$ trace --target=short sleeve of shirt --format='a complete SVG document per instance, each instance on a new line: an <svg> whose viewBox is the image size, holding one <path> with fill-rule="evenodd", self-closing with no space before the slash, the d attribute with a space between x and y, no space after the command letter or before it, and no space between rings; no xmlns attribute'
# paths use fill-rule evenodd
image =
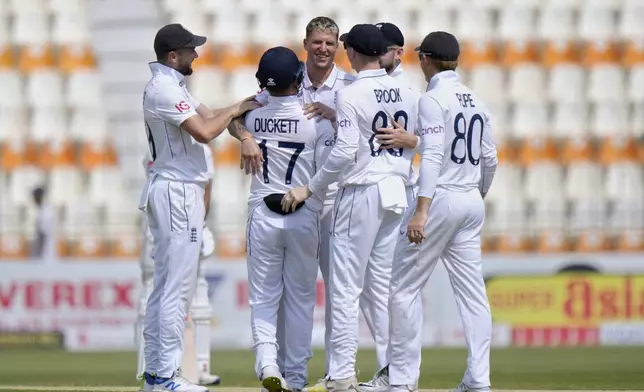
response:
<svg viewBox="0 0 644 392"><path fill-rule="evenodd" d="M264 89L257 93L254 99L262 105L266 105L268 102L268 100L269 94L267 90Z"/></svg>
<svg viewBox="0 0 644 392"><path fill-rule="evenodd" d="M193 104L191 97L187 94L178 86L167 85L160 88L156 95L154 103L155 103L154 110L157 115L164 121L168 122L178 127L187 119L197 114L196 109Z"/></svg>
<svg viewBox="0 0 644 392"><path fill-rule="evenodd" d="M214 165L212 152L211 148L209 144L203 144L205 154L206 162L207 169L209 178L212 178L214 174Z"/></svg>
<svg viewBox="0 0 644 392"><path fill-rule="evenodd" d="M191 106L195 109L195 112L201 104L200 101L195 98L190 94L188 94L189 96Z"/></svg>

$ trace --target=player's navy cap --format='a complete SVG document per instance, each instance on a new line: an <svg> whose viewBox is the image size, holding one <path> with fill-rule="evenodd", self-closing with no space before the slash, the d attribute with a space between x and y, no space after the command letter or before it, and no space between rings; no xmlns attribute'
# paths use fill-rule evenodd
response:
<svg viewBox="0 0 644 392"><path fill-rule="evenodd" d="M381 22L374 25L380 30L384 37L387 46L391 46L393 45L401 47L405 46L404 45L404 37L400 29L395 25L391 23L385 22Z"/></svg>
<svg viewBox="0 0 644 392"><path fill-rule="evenodd" d="M180 24L176 23L174 24L169 24L161 28L156 34L154 42L154 48L155 52L168 52L182 48L193 48L205 44L207 38L203 36L194 35Z"/></svg>
<svg viewBox="0 0 644 392"><path fill-rule="evenodd" d="M267 87L286 88L303 75L304 64L300 61L295 53L290 49L282 46L278 46L267 50L262 56L259 62L258 69L256 77L259 81L262 88Z"/></svg>
<svg viewBox="0 0 644 392"><path fill-rule="evenodd" d="M453 61L457 60L460 54L460 49L458 41L452 34L442 31L436 31L427 35L422 42L415 50L422 54L424 54L433 59L445 61Z"/></svg>
<svg viewBox="0 0 644 392"><path fill-rule="evenodd" d="M339 40L344 42L346 47L350 47L357 51L357 52L367 56L380 56L386 52L386 44L385 39L382 33L375 25L369 24L356 24L348 33L342 34L339 38Z"/></svg>

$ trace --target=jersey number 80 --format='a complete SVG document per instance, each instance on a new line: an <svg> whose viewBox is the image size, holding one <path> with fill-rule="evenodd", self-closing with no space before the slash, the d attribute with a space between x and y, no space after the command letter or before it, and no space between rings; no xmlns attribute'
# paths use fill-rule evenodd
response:
<svg viewBox="0 0 644 392"><path fill-rule="evenodd" d="M478 165L480 161L481 151L481 147L484 125L484 120L480 114L474 114L468 123L463 113L458 113L454 121L454 131L455 137L451 145L451 161L457 164L464 164L466 159L474 166ZM477 158L474 157L473 151L473 140L475 127L480 129L478 148L479 153ZM465 151L462 157L456 155L456 150L460 141L464 141Z"/></svg>

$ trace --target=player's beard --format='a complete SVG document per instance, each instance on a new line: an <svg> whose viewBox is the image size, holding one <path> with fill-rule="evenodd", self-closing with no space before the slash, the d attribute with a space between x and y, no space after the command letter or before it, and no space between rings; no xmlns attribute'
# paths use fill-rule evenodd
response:
<svg viewBox="0 0 644 392"><path fill-rule="evenodd" d="M191 65L186 65L188 66L181 67L180 72L181 73L185 76L188 76L192 74L193 73L193 69L192 69Z"/></svg>

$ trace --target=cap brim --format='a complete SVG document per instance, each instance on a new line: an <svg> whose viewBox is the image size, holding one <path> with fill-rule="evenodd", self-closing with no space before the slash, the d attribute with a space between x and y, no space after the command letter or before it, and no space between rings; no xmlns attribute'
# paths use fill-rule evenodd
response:
<svg viewBox="0 0 644 392"><path fill-rule="evenodd" d="M207 39L205 36L202 36L194 35L192 39L187 46L190 47L198 47L203 45L206 43Z"/></svg>
<svg viewBox="0 0 644 392"><path fill-rule="evenodd" d="M347 37L348 37L348 33L345 33L341 35L340 34L339 41L344 41L342 42L346 41Z"/></svg>
<svg viewBox="0 0 644 392"><path fill-rule="evenodd" d="M418 51L420 51L421 47L422 46L418 46L413 50Z"/></svg>

